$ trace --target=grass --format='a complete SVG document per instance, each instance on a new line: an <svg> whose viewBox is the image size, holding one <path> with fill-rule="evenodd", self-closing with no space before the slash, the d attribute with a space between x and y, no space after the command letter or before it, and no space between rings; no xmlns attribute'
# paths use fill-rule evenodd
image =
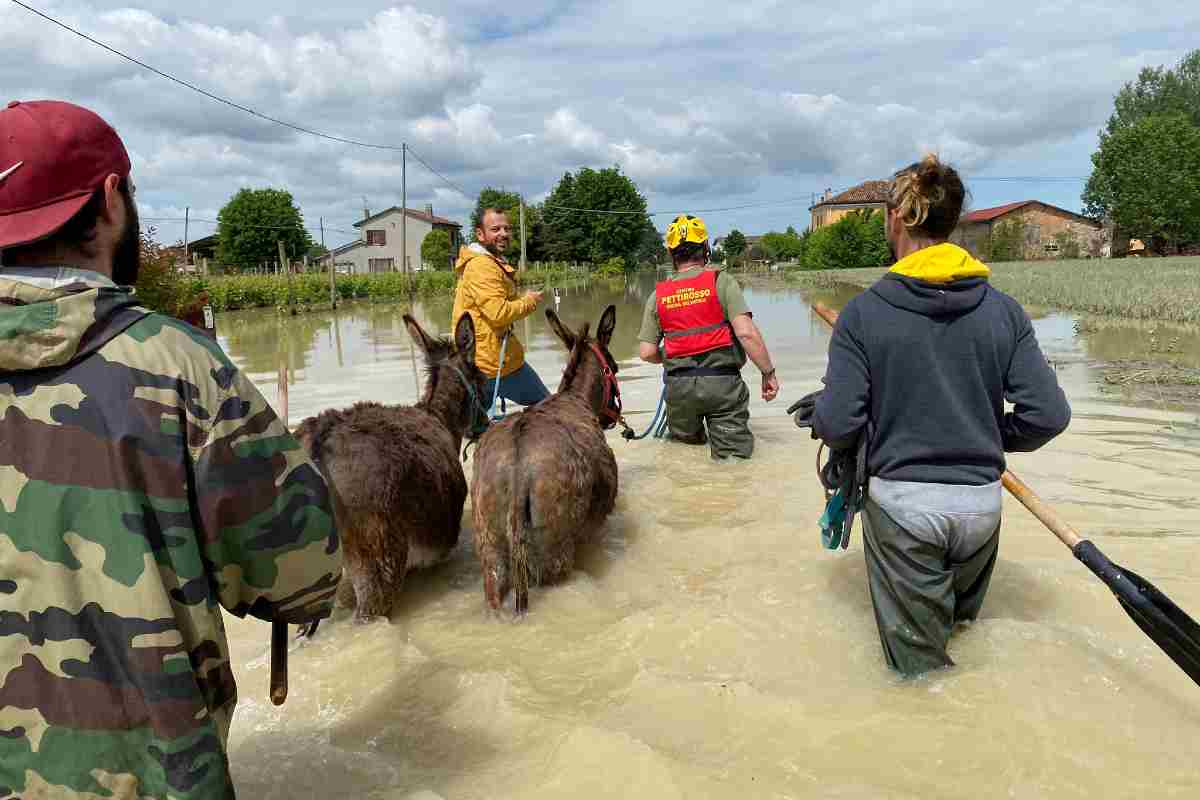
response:
<svg viewBox="0 0 1200 800"><path fill-rule="evenodd" d="M283 308L291 304L301 308L328 304L330 292L328 274L308 273L293 276L290 289L286 276L266 275L234 275L183 279L178 291L183 298L196 297L206 293L214 311L221 312L257 308ZM335 288L341 300L364 299L375 301L403 300L411 296L429 297L452 294L458 277L451 271L424 271L408 275L397 273L338 275L335 279ZM560 285L567 281L581 279L580 273L564 268L549 268L518 273L518 284L528 286Z"/></svg>
<svg viewBox="0 0 1200 800"><path fill-rule="evenodd" d="M1148 259L1109 259L998 263L992 265L992 285L1026 305L1050 307L1069 311L1128 319L1161 320L1183 323L1200 323L1200 257L1176 257ZM868 286L885 273L886 268L871 269L788 272L788 280L814 288L831 288L846 284Z"/></svg>

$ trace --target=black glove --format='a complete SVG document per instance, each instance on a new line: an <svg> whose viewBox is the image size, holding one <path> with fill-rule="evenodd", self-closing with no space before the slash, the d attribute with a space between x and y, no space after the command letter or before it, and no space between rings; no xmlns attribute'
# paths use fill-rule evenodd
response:
<svg viewBox="0 0 1200 800"><path fill-rule="evenodd" d="M806 396L792 404L787 410L788 414L793 416L796 427L803 428L812 428L812 419L815 408L816 402L823 390L819 390Z"/></svg>

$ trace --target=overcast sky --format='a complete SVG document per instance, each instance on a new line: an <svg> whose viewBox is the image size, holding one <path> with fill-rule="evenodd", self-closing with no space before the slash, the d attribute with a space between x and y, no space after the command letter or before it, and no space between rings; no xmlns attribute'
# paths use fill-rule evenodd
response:
<svg viewBox="0 0 1200 800"><path fill-rule="evenodd" d="M822 3L751 0L691 3L439 0L415 6L356 0L314 4L261 0L204 5L150 0L136 3L27 0L29 4L153 66L267 114L337 136L410 147L470 196L465 196L409 160L408 203L463 222L480 187L501 186L540 201L566 170L617 164L639 184L653 211L678 212L770 201L793 202L705 215L714 236L736 227L749 234L807 225L811 193L882 177L932 148L961 168L978 208L1032 197L1077 210L1082 183L1015 183L971 180L983 176L1084 176L1114 93L1144 65L1173 64L1198 42L1200 4L1189 0L983 0ZM400 154L317 140L236 111L138 68L4 0L0 0L0 86L9 99L66 99L95 109L118 129L132 155L142 217L212 218L240 186L288 188L313 229L324 216L330 247L350 239L364 205L375 211L400 203ZM165 241L181 239L182 225L156 222ZM196 223L192 239L214 228Z"/></svg>

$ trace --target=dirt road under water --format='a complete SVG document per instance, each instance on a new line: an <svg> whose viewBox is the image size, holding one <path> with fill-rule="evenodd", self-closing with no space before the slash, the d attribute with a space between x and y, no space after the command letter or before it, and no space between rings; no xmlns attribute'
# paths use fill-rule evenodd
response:
<svg viewBox="0 0 1200 800"><path fill-rule="evenodd" d="M530 615L519 623L487 612L468 527L448 564L410 577L393 621L358 627L341 615L291 652L291 694L280 709L267 699L269 625L227 617L241 699L230 739L232 769L240 796L251 798L625 798L1038 798L1200 797L1200 692L1123 614L1107 589L1023 508L1007 497L1000 556L982 618L951 642L958 667L907 682L890 674L884 665L868 595L858 527L846 552L823 551L816 526L823 502L812 468L817 445L783 413L789 402L820 386L829 335L797 290L759 287L747 293L785 387L779 401L752 405L757 454L748 464L714 465L703 449L609 436L621 469L621 492L604 541L565 585L532 590ZM1012 457L1009 465L1111 558L1141 573L1194 615L1200 614L1200 434L1194 410L1123 406L1103 388L1103 370L1068 316L1038 319L1037 333L1073 403L1070 430L1038 454ZM292 365L291 420L360 399L412 403L421 371L400 320L403 307L366 307L287 319L260 312L221 317L222 343L272 400L279 358ZM619 305L614 347L631 424L648 425L660 388L660 370L636 361L636 335L647 285L565 294L560 314L571 324L596 320L607 302ZM555 386L565 356L540 316L517 327L547 385ZM439 331L448 328L449 301L416 307L417 317Z"/></svg>

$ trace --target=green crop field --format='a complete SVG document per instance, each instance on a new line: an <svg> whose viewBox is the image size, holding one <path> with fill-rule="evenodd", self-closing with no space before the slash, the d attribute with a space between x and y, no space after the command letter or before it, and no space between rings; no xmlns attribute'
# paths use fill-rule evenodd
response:
<svg viewBox="0 0 1200 800"><path fill-rule="evenodd" d="M1091 314L1131 319L1162 320L1186 323L1200 323L1200 257L1067 260L991 264L991 284L1026 305L1048 307ZM816 288L827 288L840 284L868 286L885 273L886 269L862 269L858 270L799 271L787 274L790 281Z"/></svg>

